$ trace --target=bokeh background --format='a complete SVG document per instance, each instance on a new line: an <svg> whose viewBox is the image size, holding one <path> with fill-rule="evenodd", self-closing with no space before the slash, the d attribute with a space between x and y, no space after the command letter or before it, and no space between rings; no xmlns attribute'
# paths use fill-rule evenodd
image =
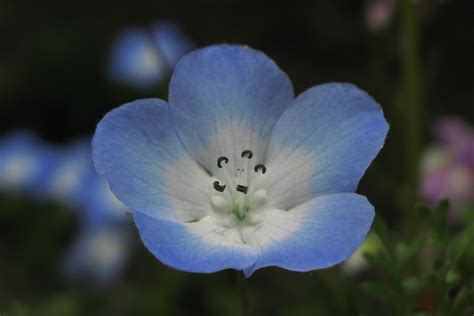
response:
<svg viewBox="0 0 474 316"><path fill-rule="evenodd" d="M418 200L432 205L444 196L452 197L445 228L448 233L443 245L449 247L457 236L471 227L474 176L473 111L474 2L469 0L266 1L208 0L199 1L163 0L107 1L92 2L0 0L0 165L10 150L6 143L19 131L51 166L35 185L43 189L62 162L77 159L72 152L88 153L87 142L103 115L119 105L139 98L158 97L167 100L167 83L176 57L190 49L223 42L244 44L263 51L277 62L292 80L297 94L314 85L333 81L352 82L368 92L381 104L391 128L386 145L363 179L358 190L374 204L379 217L386 222L393 240L409 245L423 230L422 218L415 207ZM7 180L0 188L0 315L241 315L240 294L234 270L207 275L179 272L162 265L142 245L131 218L120 213L121 219L91 214L97 207L88 207L93 193L82 193L81 199L55 196L30 187L10 188ZM392 280L360 257L352 264L304 274L269 268L257 272L248 280L247 291L251 313L255 315L317 315L443 314L441 297L449 302L459 301L460 311L474 313L474 306L463 302L473 291L473 243L468 241L454 272L463 280L439 296L433 287L424 283L413 292L405 291L394 299L378 285L394 290ZM400 280L407 273L415 279L431 270L423 262L437 257L427 243L400 268ZM383 298L370 296L374 287L406 310L394 311ZM173 59L165 56L166 47L172 47ZM8 172L0 166L0 184ZM140 69L157 71L142 75ZM146 47L146 54L133 46ZM378 248L376 241L365 248ZM160 25L165 29L162 36L157 30ZM463 158L456 159L460 146Z"/></svg>

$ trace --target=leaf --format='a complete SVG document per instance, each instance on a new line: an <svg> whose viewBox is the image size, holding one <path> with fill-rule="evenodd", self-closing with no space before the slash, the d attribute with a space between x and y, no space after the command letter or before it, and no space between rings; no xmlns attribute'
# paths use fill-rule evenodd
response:
<svg viewBox="0 0 474 316"><path fill-rule="evenodd" d="M402 285L404 289L409 295L413 295L419 291L426 286L426 282L423 278L417 277L408 277L403 280Z"/></svg>
<svg viewBox="0 0 474 316"><path fill-rule="evenodd" d="M385 253L381 251L378 251L374 253L367 252L363 252L363 255L367 260L370 263L374 266L383 270L386 270L389 265L393 265L390 259Z"/></svg>
<svg viewBox="0 0 474 316"><path fill-rule="evenodd" d="M434 225L437 230L440 231L444 230L446 223L447 216L449 209L450 205L448 199L444 199L439 202L439 203L435 209L434 216Z"/></svg>
<svg viewBox="0 0 474 316"><path fill-rule="evenodd" d="M427 205L423 203L419 203L416 207L421 216L429 222L431 223L433 220L433 210Z"/></svg>
<svg viewBox="0 0 474 316"><path fill-rule="evenodd" d="M466 228L451 241L448 249L446 257L447 257L448 266L452 268L456 265L466 252L468 249L472 249L474 246L474 223L472 223Z"/></svg>
<svg viewBox="0 0 474 316"><path fill-rule="evenodd" d="M414 258L418 256L421 250L423 245L424 245L423 240L420 236L419 238L418 238L410 244L407 245L406 243L402 242L400 242L396 245L395 250L395 257L398 264L398 265L402 267L413 260Z"/></svg>
<svg viewBox="0 0 474 316"><path fill-rule="evenodd" d="M377 214L374 221L373 227L374 231L384 247L385 247L388 252L390 252L393 248L393 243L391 239L390 234L388 227L385 222L381 216Z"/></svg>
<svg viewBox="0 0 474 316"><path fill-rule="evenodd" d="M448 286L454 286L458 284L461 278L460 274L456 271L452 269L448 271L445 277L445 281Z"/></svg>
<svg viewBox="0 0 474 316"><path fill-rule="evenodd" d="M364 282L362 285L362 289L368 293L369 295L378 300L387 303L394 303L398 302L398 297L397 293L393 289L386 286L382 284L373 282Z"/></svg>

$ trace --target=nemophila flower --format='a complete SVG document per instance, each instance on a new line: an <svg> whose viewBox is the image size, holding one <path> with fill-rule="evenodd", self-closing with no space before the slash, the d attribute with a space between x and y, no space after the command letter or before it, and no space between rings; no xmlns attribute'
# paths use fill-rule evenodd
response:
<svg viewBox="0 0 474 316"><path fill-rule="evenodd" d="M159 23L155 23L152 27L152 33L159 53L163 58L170 70L174 68L179 59L193 49L194 45L191 41L182 31L177 24L170 22L161 22Z"/></svg>
<svg viewBox="0 0 474 316"><path fill-rule="evenodd" d="M437 141L427 148L422 157L421 162L421 182L420 193L422 198L434 206L443 198L449 198L451 205L449 218L452 223L458 223L461 219L462 209L466 206L474 203L474 131L468 124L459 119L447 117L438 121L435 125L433 130Z"/></svg>
<svg viewBox="0 0 474 316"><path fill-rule="evenodd" d="M122 106L108 113L99 124L93 139L93 159L97 169L110 183L112 191L125 205L134 211L135 222L146 247L163 263L177 269L194 272L212 272L228 268L243 270L248 276L261 267L277 266L296 271L305 271L332 266L347 258L363 241L371 225L374 214L373 206L364 197L354 193L360 178L383 145L388 126L380 107L370 96L351 84L333 83L313 87L295 98L290 80L273 61L261 52L243 46L217 45L195 51L185 56L178 62L170 83L169 103L158 99L139 100Z"/></svg>
<svg viewBox="0 0 474 316"><path fill-rule="evenodd" d="M191 50L193 46L191 42L181 31L178 26L170 22L164 22L153 25L150 29L142 28L131 28L124 31L118 35L113 47L108 67L108 74L110 79L136 88L145 90L155 88L164 80L174 67L178 59Z"/></svg>
<svg viewBox="0 0 474 316"><path fill-rule="evenodd" d="M67 278L99 286L106 286L119 280L125 268L131 253L132 245L132 238L131 231L124 225L103 225L99 226L84 226L78 236L64 258L63 266L63 270Z"/></svg>
<svg viewBox="0 0 474 316"><path fill-rule="evenodd" d="M73 143L65 147L53 146L48 146L50 160L54 160L53 166L45 176L44 181L38 189L41 195L47 198L65 203L71 206L77 207L81 199L79 196L80 190L86 177L93 169L91 157L91 151L90 142L84 139Z"/></svg>
<svg viewBox="0 0 474 316"><path fill-rule="evenodd" d="M81 221L87 225L92 225L96 226L101 225L122 224L128 220L126 213L128 210L115 196L110 189L108 182L102 177L98 175L95 169L89 171L85 177L81 185L78 196L80 203Z"/></svg>
<svg viewBox="0 0 474 316"><path fill-rule="evenodd" d="M119 279L128 261L132 249L131 232L127 225L126 208L113 194L110 190L107 181L97 174L92 163L90 141L82 140L72 144L61 150L55 149L57 160L56 166L49 175L46 187L50 197L73 206L78 218L80 231L67 252L63 260L63 269L66 277L72 280L82 280L96 285L105 286Z"/></svg>
<svg viewBox="0 0 474 316"><path fill-rule="evenodd" d="M107 181L91 170L83 179L77 196L78 204L77 211L80 229L79 233L68 250L63 260L63 270L67 278L73 280L81 280L95 285L106 286L120 279L121 275L129 260L133 247L131 230L127 224L126 208L113 194L110 190Z"/></svg>
<svg viewBox="0 0 474 316"><path fill-rule="evenodd" d="M31 134L25 131L13 132L0 141L0 188L10 191L31 192L41 185L47 169L50 168L52 161L48 159L48 156L42 143Z"/></svg>

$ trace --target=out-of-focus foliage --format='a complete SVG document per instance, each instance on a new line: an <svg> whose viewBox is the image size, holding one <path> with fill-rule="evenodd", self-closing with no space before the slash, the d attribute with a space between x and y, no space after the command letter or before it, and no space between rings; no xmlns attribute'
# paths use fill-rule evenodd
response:
<svg viewBox="0 0 474 316"><path fill-rule="evenodd" d="M424 220L420 227L419 232L412 240L395 240L393 235L379 217L375 230L385 247L376 253L366 253L366 257L375 269L377 276L377 281L367 281L362 284L363 289L379 304L389 310L388 315L462 315L470 313L474 307L474 271L472 264L474 257L474 222L471 214L470 224L461 231L453 232L448 226L447 216L449 211L449 204L447 200L443 200L436 208L432 209L424 204L417 207Z"/></svg>

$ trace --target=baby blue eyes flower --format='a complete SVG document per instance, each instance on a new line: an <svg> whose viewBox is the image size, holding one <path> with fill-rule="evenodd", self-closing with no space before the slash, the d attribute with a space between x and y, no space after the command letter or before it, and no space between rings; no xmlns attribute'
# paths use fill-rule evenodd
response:
<svg viewBox="0 0 474 316"><path fill-rule="evenodd" d="M132 238L130 230L123 225L104 225L96 226L84 226L79 235L68 250L64 259L63 268L65 275L70 279L99 286L107 286L119 280L131 254L132 246Z"/></svg>
<svg viewBox="0 0 474 316"><path fill-rule="evenodd" d="M92 164L90 156L91 151L90 144L85 139L76 142L71 145L65 147L51 146L44 146L46 151L49 153L48 157L51 162L52 167L46 172L42 183L38 186L37 191L44 197L59 201L69 206L77 207L80 201L78 195L83 182L87 173L91 170Z"/></svg>
<svg viewBox="0 0 474 316"><path fill-rule="evenodd" d="M142 28L131 28L121 32L114 43L108 66L108 77L114 81L129 85L135 88L144 90L156 88L169 74L179 59L193 48L193 44L181 31L178 26L170 22L157 23L148 29Z"/></svg>
<svg viewBox="0 0 474 316"><path fill-rule="evenodd" d="M0 189L9 191L26 192L33 192L43 182L45 171L51 167L51 160L45 159L48 155L39 142L33 135L25 131L18 131L12 133L0 141Z"/></svg>
<svg viewBox="0 0 474 316"><path fill-rule="evenodd" d="M126 265L133 247L132 238L125 213L127 209L112 193L106 180L99 176L95 170L91 158L90 139L83 139L63 147L55 146L47 144L34 137L31 132L22 131L14 132L0 140L0 190L24 193L26 197L56 201L67 205L72 210L77 212L80 228L80 233L69 249L63 261L63 269L67 277L103 286L118 280Z"/></svg>
<svg viewBox="0 0 474 316"><path fill-rule="evenodd" d="M364 239L371 226L374 214L373 206L364 197L354 193L360 179L383 145L388 129L380 106L367 94L351 84L333 83L316 86L294 98L291 82L272 60L260 52L243 46L217 45L195 51L183 57L177 64L170 84L169 103L158 99L138 100L120 107L107 114L99 124L93 139L93 159L97 169L109 182L118 199L135 212L135 221L145 246L163 263L177 269L193 272L213 272L228 268L243 270L248 276L261 267L276 266L295 271L305 271L332 266L349 257Z"/></svg>

